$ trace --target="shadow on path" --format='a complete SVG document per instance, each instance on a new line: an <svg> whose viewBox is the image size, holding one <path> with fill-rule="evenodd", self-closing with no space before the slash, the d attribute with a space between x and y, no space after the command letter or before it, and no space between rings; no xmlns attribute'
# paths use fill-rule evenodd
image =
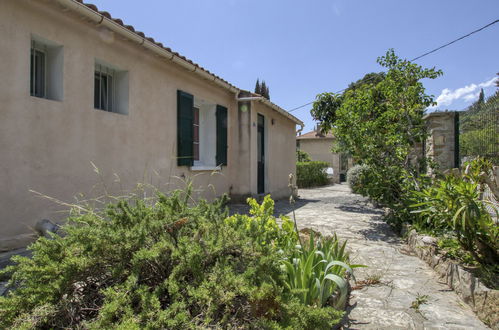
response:
<svg viewBox="0 0 499 330"><path fill-rule="evenodd" d="M301 208L310 203L318 203L322 201L315 199L304 199L300 198L295 201L294 205L290 204L289 199L283 199L275 201L274 216L277 217L281 215L285 215L295 210L295 211ZM229 204L229 209L230 215L237 214L249 214L250 207L246 204Z"/></svg>
<svg viewBox="0 0 499 330"><path fill-rule="evenodd" d="M380 241L392 244L396 244L400 243L400 239L398 237L393 231L391 227L386 223L382 221L381 216L378 220L374 220L367 223L368 227L364 229L359 230L359 233L362 234L365 239L371 241Z"/></svg>

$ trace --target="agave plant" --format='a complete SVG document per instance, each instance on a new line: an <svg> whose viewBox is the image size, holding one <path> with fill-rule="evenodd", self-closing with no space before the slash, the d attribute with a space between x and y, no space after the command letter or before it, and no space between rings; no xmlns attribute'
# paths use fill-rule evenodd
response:
<svg viewBox="0 0 499 330"><path fill-rule="evenodd" d="M341 245L336 235L328 238L320 239L315 243L313 231L307 246L303 246L297 245L289 257L282 261L283 270L286 275L286 285L289 290L300 299L303 304L309 305L324 306L330 298L334 298L333 304L335 308L341 309L345 306L348 293L348 283L345 277L348 272L353 278L353 268L362 266L360 265L348 265L348 255L345 251L346 241Z"/></svg>

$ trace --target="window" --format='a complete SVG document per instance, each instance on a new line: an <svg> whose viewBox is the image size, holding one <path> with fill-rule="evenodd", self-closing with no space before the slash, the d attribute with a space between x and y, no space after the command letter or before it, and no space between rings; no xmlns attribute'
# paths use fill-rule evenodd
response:
<svg viewBox="0 0 499 330"><path fill-rule="evenodd" d="M128 72L111 65L105 63L101 61L96 61L94 73L94 109L123 114L128 114Z"/></svg>
<svg viewBox="0 0 499 330"><path fill-rule="evenodd" d="M112 112L113 108L114 99L113 98L114 94L113 87L113 71L107 72L107 70L100 67L95 71L94 84L94 108L98 109Z"/></svg>
<svg viewBox="0 0 499 330"><path fill-rule="evenodd" d="M177 114L177 162L179 166L192 166L192 170L197 170L212 169L222 165L227 165L227 108L195 97L182 91L178 91Z"/></svg>
<svg viewBox="0 0 499 330"><path fill-rule="evenodd" d="M63 96L62 74L63 66L63 59L62 46L56 44L52 42L37 36L32 36L30 54L30 95L36 97L57 100L62 100Z"/></svg>
<svg viewBox="0 0 499 330"><path fill-rule="evenodd" d="M45 92L46 80L45 72L46 68L46 62L45 58L46 56L44 51L32 47L31 52L31 67L30 74L31 78L30 91L30 95L42 98L45 97L46 91Z"/></svg>
<svg viewBox="0 0 499 330"><path fill-rule="evenodd" d="M193 166L204 166L213 167L217 166L216 159L216 104L204 101L194 97L193 118Z"/></svg>

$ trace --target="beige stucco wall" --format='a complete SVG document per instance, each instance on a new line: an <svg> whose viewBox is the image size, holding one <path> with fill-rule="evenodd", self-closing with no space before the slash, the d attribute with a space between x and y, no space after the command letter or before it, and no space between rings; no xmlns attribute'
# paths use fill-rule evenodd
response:
<svg viewBox="0 0 499 330"><path fill-rule="evenodd" d="M256 170L256 163L245 161L250 157L253 127L240 127L249 124L238 112L235 95L196 76L114 35L109 31L95 26L68 12L64 12L52 2L20 1L0 1L0 76L9 78L0 80L0 211L0 247L19 245L36 221L45 218L57 221L63 219L66 213L55 213L68 208L34 195L30 189L60 200L70 202L80 193L93 197L104 194L104 185L109 193L116 194L132 189L139 182L151 184L164 191L183 186L179 178L193 177L198 196L212 198L223 193L246 194L254 193L252 172ZM176 93L179 88L197 97L228 108L228 166L213 176L211 171L197 172L176 165L176 116L177 102ZM32 33L63 46L63 101L54 101L29 96L30 45ZM94 62L97 58L129 72L129 99L128 116L93 109ZM278 120L277 128L271 135L269 149L288 140L294 145L294 122L262 105L264 111L272 112ZM276 190L278 196L287 181L279 174L270 181L269 191ZM282 159L285 163L295 154L285 145L270 163ZM101 174L96 175L92 162L98 167ZM269 165L270 174L274 174L274 165ZM295 168L292 160L289 170Z"/></svg>
<svg viewBox="0 0 499 330"><path fill-rule="evenodd" d="M334 139L330 138L311 138L309 139L299 139L299 149L308 153L313 161L321 161L328 162L332 167L334 172L333 177L333 182L338 183L340 182L340 154L331 152L333 144Z"/></svg>
<svg viewBox="0 0 499 330"><path fill-rule="evenodd" d="M265 193L271 193L273 198L277 199L289 196L290 192L288 185L289 174L296 174L296 150L294 137L296 133L295 129L296 125L291 121L280 116L263 104L256 101L253 105L251 115L251 129L253 138L251 144L253 157L251 160L252 165L251 178L251 189L253 193L257 192L257 127L257 115L262 114L265 119L265 181Z"/></svg>

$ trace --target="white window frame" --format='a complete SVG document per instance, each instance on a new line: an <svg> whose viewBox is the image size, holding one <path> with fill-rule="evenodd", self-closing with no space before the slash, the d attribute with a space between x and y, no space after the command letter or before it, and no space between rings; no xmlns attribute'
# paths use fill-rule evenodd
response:
<svg viewBox="0 0 499 330"><path fill-rule="evenodd" d="M199 160L194 160L193 165L191 168L192 171L206 171L221 170L221 167L216 165L216 103L194 97L194 103L193 107L199 109ZM207 120L207 115L210 118Z"/></svg>

